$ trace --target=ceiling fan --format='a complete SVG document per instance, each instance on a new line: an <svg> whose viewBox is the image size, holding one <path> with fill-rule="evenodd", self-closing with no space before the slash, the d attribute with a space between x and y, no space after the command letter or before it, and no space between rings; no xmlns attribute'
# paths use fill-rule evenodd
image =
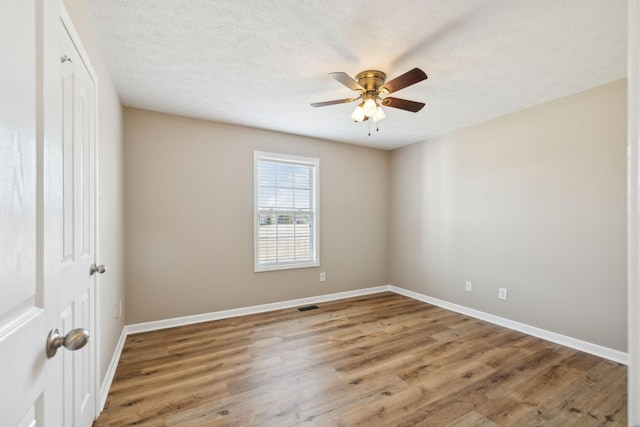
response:
<svg viewBox="0 0 640 427"><path fill-rule="evenodd" d="M333 78L355 92L359 93L359 97L314 103L310 106L318 107L351 102L361 100L350 118L357 122L362 122L370 118L376 123L385 117L382 106L397 108L415 113L421 110L425 105L424 103L392 97L380 97L398 91L428 78L425 72L417 68L415 68L385 83L386 74L376 70L368 70L357 74L355 80L343 72L335 72L328 74Z"/></svg>

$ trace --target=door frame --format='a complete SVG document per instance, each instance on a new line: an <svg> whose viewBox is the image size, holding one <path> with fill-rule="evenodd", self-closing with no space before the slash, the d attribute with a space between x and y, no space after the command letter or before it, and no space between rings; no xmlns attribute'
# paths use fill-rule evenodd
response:
<svg viewBox="0 0 640 427"><path fill-rule="evenodd" d="M638 52L640 45L640 0L629 0L628 5L628 77L627 82L628 106L627 180L628 202L627 222L628 238L628 319L627 323L629 364L628 369L628 425L640 426L640 269L640 220L639 201L640 179L639 160L640 134L638 114L640 114L640 86L638 82L640 75L640 56Z"/></svg>
<svg viewBox="0 0 640 427"><path fill-rule="evenodd" d="M90 60L90 57L87 52L68 12L63 0L59 0L59 23L65 28L77 50L94 84L93 97L94 118L93 135L94 140L93 177L94 186L93 191L95 195L93 206L94 212L93 243L94 263L98 264L99 256L99 177L98 169L99 165L99 83L98 75ZM101 399L100 393L101 389L100 368L100 335L99 312L100 308L98 287L99 275L95 273L92 277L93 300L90 304L94 307L92 315L92 320L94 327L89 343L93 352L93 379L94 421L101 413L100 403ZM60 34L58 28L56 34Z"/></svg>

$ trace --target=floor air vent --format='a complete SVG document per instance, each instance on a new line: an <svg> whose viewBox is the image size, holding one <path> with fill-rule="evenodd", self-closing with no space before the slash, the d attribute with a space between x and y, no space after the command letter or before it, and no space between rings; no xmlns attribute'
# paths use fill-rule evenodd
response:
<svg viewBox="0 0 640 427"><path fill-rule="evenodd" d="M318 309L318 306L314 305L309 305L311 306L307 306L298 308L299 311L306 311L316 309Z"/></svg>

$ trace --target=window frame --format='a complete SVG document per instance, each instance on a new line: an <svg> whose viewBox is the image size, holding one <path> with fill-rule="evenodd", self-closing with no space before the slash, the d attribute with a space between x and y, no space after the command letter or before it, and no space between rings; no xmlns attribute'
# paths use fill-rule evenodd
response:
<svg viewBox="0 0 640 427"><path fill-rule="evenodd" d="M320 266L320 240L319 232L320 212L319 199L320 188L319 175L320 162L319 158L304 157L291 155L259 151L254 151L254 212L253 216L254 226L254 273L262 272L315 267ZM268 161L284 163L289 163L309 165L313 165L313 180L314 184L312 202L314 207L311 211L312 217L312 235L313 243L311 247L313 254L311 261L305 261L301 262L293 261L266 263L260 263L259 243L260 213L258 203L259 198L258 173L258 165L259 161Z"/></svg>

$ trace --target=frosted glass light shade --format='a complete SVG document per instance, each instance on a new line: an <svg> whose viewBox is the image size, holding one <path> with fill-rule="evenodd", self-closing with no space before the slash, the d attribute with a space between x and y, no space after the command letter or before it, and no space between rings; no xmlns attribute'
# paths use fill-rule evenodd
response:
<svg viewBox="0 0 640 427"><path fill-rule="evenodd" d="M364 103L363 107L364 113L367 117L371 117L375 114L377 109L377 105L374 99L368 98Z"/></svg>
<svg viewBox="0 0 640 427"><path fill-rule="evenodd" d="M364 120L365 114L364 110L362 106L357 106L353 113L351 117L354 121L358 122L362 122Z"/></svg>
<svg viewBox="0 0 640 427"><path fill-rule="evenodd" d="M377 122L384 119L386 116L382 108L379 106L376 111L372 118L374 122Z"/></svg>

